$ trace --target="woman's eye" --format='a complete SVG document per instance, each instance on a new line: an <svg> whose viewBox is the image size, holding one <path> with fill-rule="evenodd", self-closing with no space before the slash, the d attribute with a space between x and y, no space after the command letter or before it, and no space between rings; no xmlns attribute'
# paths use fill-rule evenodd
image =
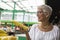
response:
<svg viewBox="0 0 60 40"><path fill-rule="evenodd" d="M36 13L44 13L40 11L39 11Z"/></svg>

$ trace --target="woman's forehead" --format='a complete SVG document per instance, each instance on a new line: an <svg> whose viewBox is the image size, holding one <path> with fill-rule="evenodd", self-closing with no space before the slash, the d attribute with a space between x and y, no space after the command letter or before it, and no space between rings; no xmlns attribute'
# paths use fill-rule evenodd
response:
<svg viewBox="0 0 60 40"><path fill-rule="evenodd" d="M40 7L36 10L38 11L49 12L47 9L41 7L40 9Z"/></svg>
<svg viewBox="0 0 60 40"><path fill-rule="evenodd" d="M49 11L45 10L47 9L43 9L41 8L40 10L40 7L37 11L37 13L42 13L46 15L49 14Z"/></svg>
<svg viewBox="0 0 60 40"><path fill-rule="evenodd" d="M41 8L37 8L37 11L43 11L43 9Z"/></svg>
<svg viewBox="0 0 60 40"><path fill-rule="evenodd" d="M47 12L47 10L45 9L40 8L38 9L36 10L38 11Z"/></svg>

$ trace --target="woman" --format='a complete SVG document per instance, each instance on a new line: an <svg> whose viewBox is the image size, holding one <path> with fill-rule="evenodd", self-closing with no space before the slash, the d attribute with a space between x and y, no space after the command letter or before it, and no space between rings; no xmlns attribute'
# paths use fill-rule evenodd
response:
<svg viewBox="0 0 60 40"><path fill-rule="evenodd" d="M42 23L35 24L32 26L29 32L30 39L33 40L59 40L59 29L56 25L52 25L52 23L50 23L49 19L52 13L52 8L50 6L46 5L45 5L38 6L38 7L37 11L38 9L37 13L38 21Z"/></svg>
<svg viewBox="0 0 60 40"><path fill-rule="evenodd" d="M25 30L22 31L26 33L27 40L59 40L59 34L60 36L59 32L59 28L55 25L54 25L50 22L50 18L52 13L52 8L50 6L46 5L40 5L42 6L38 6L37 11L37 15L39 23L37 24L32 25L32 27L31 27L29 32L28 32Z"/></svg>

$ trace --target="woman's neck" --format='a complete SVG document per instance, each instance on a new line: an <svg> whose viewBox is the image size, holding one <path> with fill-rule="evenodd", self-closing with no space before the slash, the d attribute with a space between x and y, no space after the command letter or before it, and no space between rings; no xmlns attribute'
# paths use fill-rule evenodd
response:
<svg viewBox="0 0 60 40"><path fill-rule="evenodd" d="M46 22L42 22L40 26L38 28L43 31L48 32L46 31L51 31L53 27L47 20Z"/></svg>
<svg viewBox="0 0 60 40"><path fill-rule="evenodd" d="M44 22L43 23L42 21L41 26L46 26L51 24L47 21Z"/></svg>

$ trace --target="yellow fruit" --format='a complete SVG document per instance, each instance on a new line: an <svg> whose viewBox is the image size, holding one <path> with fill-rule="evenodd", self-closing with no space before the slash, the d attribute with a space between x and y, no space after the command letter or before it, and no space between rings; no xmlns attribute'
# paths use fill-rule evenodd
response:
<svg viewBox="0 0 60 40"><path fill-rule="evenodd" d="M7 36L7 34L0 33L0 36Z"/></svg>
<svg viewBox="0 0 60 40"><path fill-rule="evenodd" d="M0 38L0 40L2 40L2 38Z"/></svg>
<svg viewBox="0 0 60 40"><path fill-rule="evenodd" d="M9 39L12 40L16 40L18 39L14 36L13 36Z"/></svg>
<svg viewBox="0 0 60 40"><path fill-rule="evenodd" d="M25 29L23 30L28 30L29 28L21 23L20 23L16 21L12 21L15 25L19 27Z"/></svg>
<svg viewBox="0 0 60 40"><path fill-rule="evenodd" d="M0 33L6 33L4 34L8 33L4 31L5 30L0 30Z"/></svg>
<svg viewBox="0 0 60 40"><path fill-rule="evenodd" d="M7 37L2 40L9 40Z"/></svg>
<svg viewBox="0 0 60 40"><path fill-rule="evenodd" d="M0 36L7 36L7 34L4 30L0 30Z"/></svg>

